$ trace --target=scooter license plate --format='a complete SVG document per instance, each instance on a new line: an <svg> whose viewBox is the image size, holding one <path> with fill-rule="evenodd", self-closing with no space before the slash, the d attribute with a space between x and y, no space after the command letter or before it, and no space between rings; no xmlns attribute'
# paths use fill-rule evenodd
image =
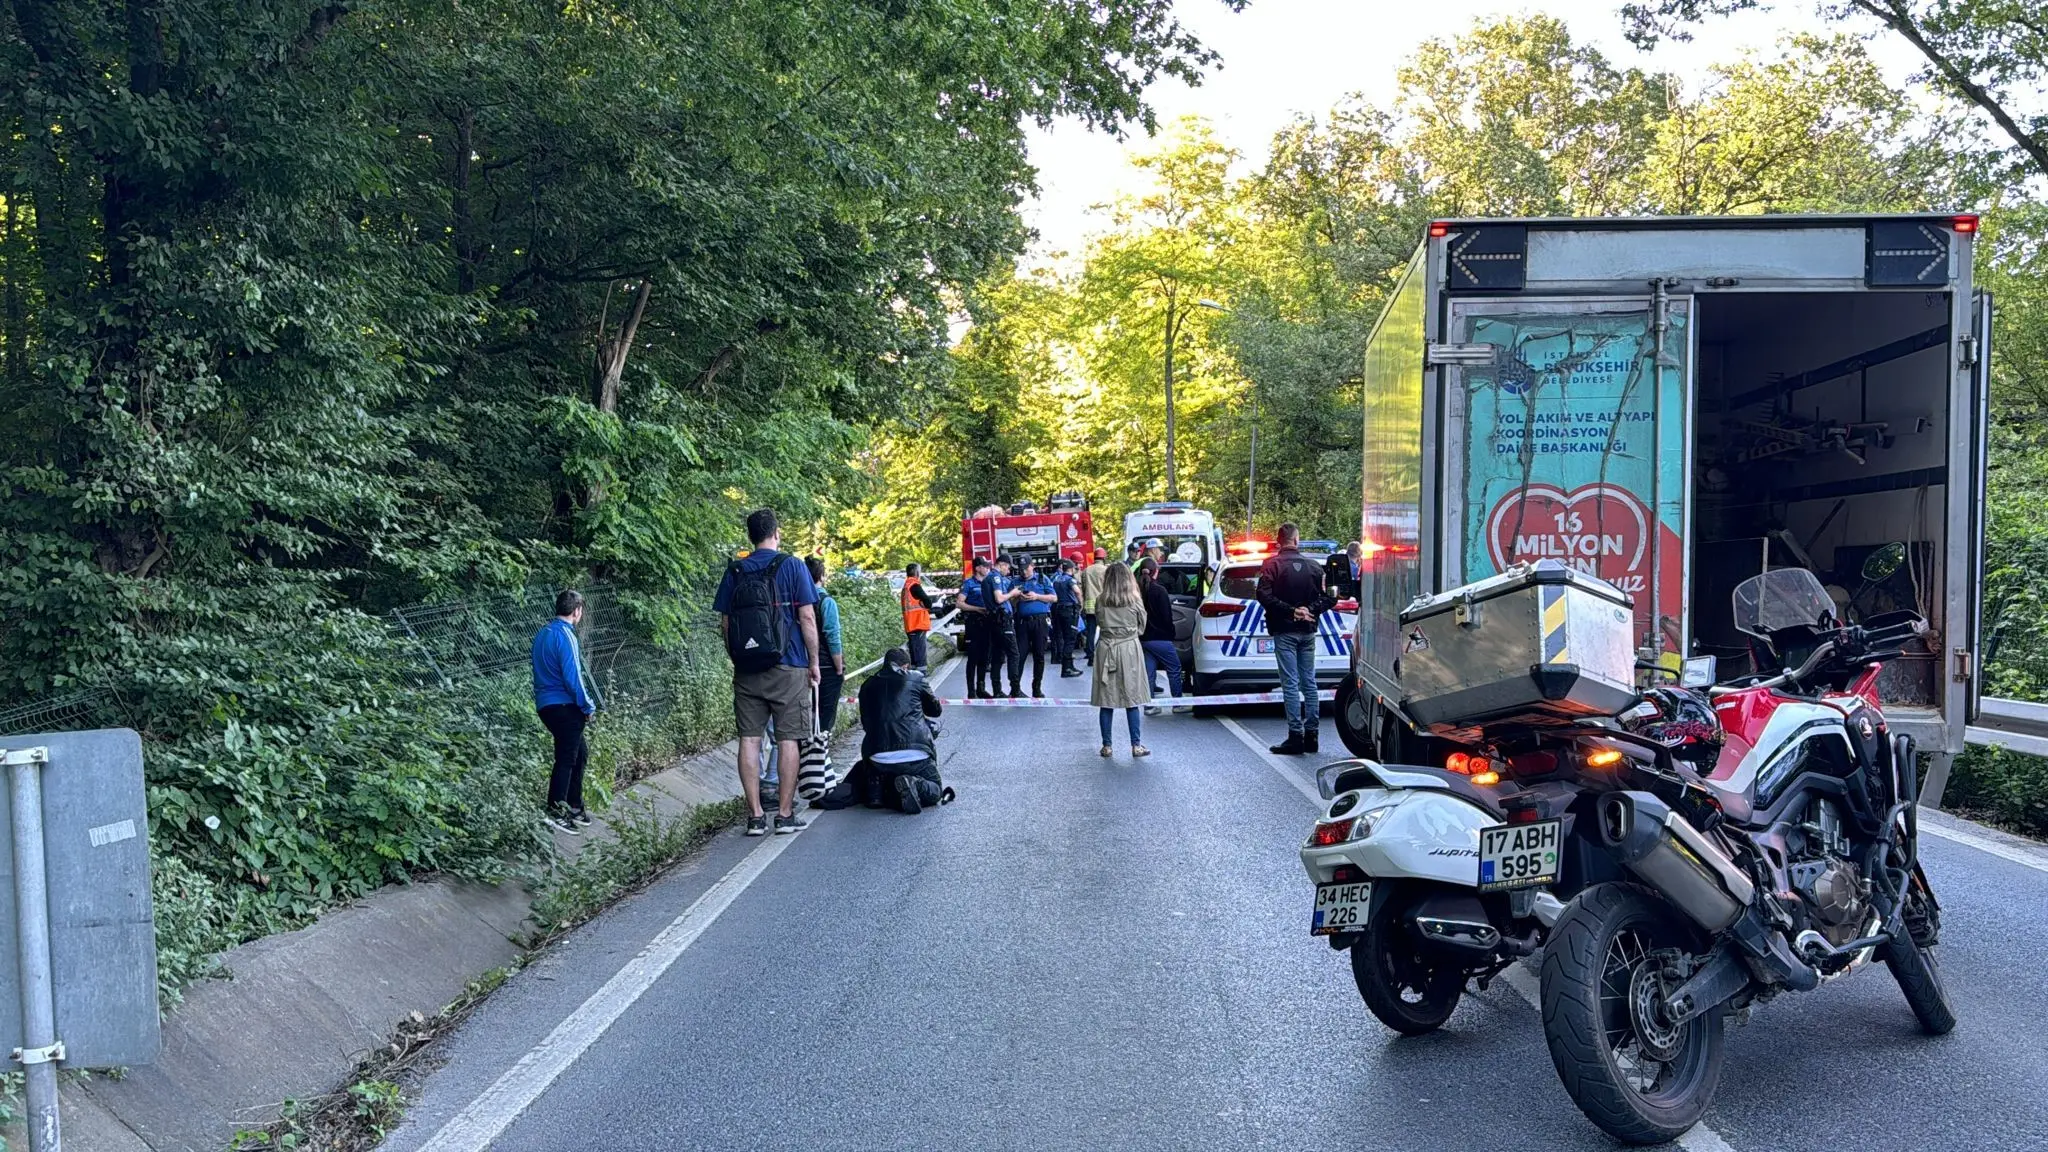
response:
<svg viewBox="0 0 2048 1152"><path fill-rule="evenodd" d="M1311 928L1312 935L1324 936L1361 930L1365 924L1369 908L1371 886L1369 882L1318 884Z"/></svg>
<svg viewBox="0 0 2048 1152"><path fill-rule="evenodd" d="M1480 830L1479 887L1482 893L1553 884L1557 880L1561 843L1561 820L1553 819L1529 823L1494 826Z"/></svg>

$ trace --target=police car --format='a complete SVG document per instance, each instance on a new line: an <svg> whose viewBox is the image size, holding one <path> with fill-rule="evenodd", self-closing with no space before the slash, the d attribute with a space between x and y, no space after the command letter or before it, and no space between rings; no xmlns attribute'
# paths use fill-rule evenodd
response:
<svg viewBox="0 0 2048 1152"><path fill-rule="evenodd" d="M1199 606L1193 646L1193 689L1198 693L1271 690L1279 684L1264 608L1257 600L1258 575L1264 563L1276 550L1267 542L1249 541L1229 544L1217 578ZM1319 619L1316 670L1319 686L1334 687L1349 673L1357 607L1356 600L1343 600ZM1304 557L1323 564L1338 550L1333 541L1302 541Z"/></svg>

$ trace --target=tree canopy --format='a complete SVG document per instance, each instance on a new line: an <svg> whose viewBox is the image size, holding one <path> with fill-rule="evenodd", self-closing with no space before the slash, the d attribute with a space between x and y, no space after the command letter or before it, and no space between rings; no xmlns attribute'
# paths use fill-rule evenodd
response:
<svg viewBox="0 0 2048 1152"><path fill-rule="evenodd" d="M1400 71L1395 98L1384 108L1356 98L1281 129L1260 168L1247 172L1201 122L1178 123L1132 173L1144 190L1125 199L1074 265L999 276L971 330L954 350L953 402L976 404L981 447L1000 444L1012 466L933 470L929 461L970 456L959 422L906 422L879 441L866 469L887 503L841 524L866 560L939 559L958 547L948 512L1067 487L1087 487L1110 521L1136 502L1164 495L1164 361L1174 346L1182 493L1240 524L1252 470L1254 413L1259 434L1252 520L1263 531L1290 517L1320 535L1349 539L1358 529L1359 375L1365 338L1430 218L1449 216L1927 210L1982 199L1981 164L1947 144L1946 123L1919 115L1909 95L1888 85L1856 39L1804 37L1721 65L1691 91L1674 77L1615 64L1552 17L1483 20L1465 34L1426 42Z"/></svg>

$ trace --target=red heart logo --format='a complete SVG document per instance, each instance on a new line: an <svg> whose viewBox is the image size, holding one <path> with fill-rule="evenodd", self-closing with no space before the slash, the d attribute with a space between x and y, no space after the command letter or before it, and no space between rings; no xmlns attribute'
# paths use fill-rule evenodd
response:
<svg viewBox="0 0 2048 1152"><path fill-rule="evenodd" d="M1613 584L1641 601L1650 593L1649 510L1633 493L1613 485L1594 483L1566 492L1549 485L1531 483L1498 501L1488 518L1489 553L1498 571L1523 561L1552 558Z"/></svg>

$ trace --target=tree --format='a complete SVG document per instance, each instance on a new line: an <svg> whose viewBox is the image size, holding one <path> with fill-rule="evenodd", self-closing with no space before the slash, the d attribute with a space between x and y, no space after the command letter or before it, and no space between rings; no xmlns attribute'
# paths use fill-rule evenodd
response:
<svg viewBox="0 0 2048 1152"><path fill-rule="evenodd" d="M2027 110L2017 92L2030 87L2037 94L2048 77L2048 20L2032 0L1827 0L1816 7L1831 18L1862 16L1873 20L1908 43L1928 63L1927 79L1980 109L2024 157L2035 174L2048 173L2048 110ZM1649 0L1624 6L1631 40L1647 48L1663 37L1687 38L1686 25L1711 17L1770 7L1768 0Z"/></svg>

